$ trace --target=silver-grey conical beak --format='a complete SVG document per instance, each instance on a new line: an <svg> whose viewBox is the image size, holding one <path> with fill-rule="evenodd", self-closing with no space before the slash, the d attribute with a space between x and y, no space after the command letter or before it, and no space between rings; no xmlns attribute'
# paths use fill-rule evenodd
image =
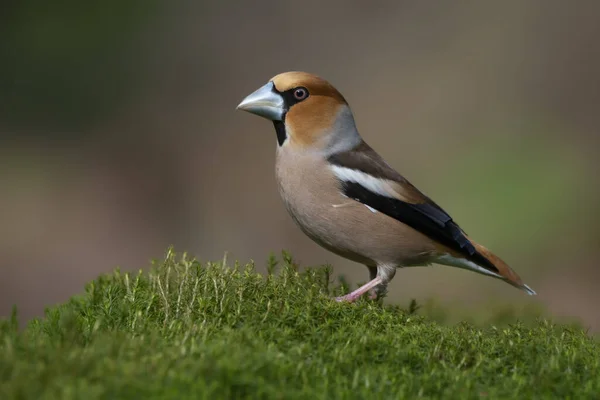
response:
<svg viewBox="0 0 600 400"><path fill-rule="evenodd" d="M284 113L284 102L282 96L274 90L274 83L269 82L242 100L242 102L235 108L252 113L273 121L281 121Z"/></svg>

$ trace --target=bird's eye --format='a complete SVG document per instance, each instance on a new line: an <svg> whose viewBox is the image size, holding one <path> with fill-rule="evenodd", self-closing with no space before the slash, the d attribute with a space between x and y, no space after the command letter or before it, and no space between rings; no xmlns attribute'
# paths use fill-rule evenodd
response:
<svg viewBox="0 0 600 400"><path fill-rule="evenodd" d="M304 100L308 95L308 91L304 88L296 88L293 93L295 99L301 101L299 100Z"/></svg>

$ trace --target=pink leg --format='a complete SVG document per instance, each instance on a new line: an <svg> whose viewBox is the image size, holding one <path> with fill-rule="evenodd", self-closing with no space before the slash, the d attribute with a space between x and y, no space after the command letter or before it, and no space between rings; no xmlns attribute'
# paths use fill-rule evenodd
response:
<svg viewBox="0 0 600 400"><path fill-rule="evenodd" d="M337 296L336 301L341 302L343 301L352 302L356 301L358 298L367 292L381 283L382 281L381 277L377 277L372 280L354 291L344 296L338 297Z"/></svg>

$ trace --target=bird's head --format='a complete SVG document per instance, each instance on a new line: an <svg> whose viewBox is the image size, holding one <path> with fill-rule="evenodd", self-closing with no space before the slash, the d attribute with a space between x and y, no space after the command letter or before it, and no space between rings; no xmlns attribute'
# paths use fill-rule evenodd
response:
<svg viewBox="0 0 600 400"><path fill-rule="evenodd" d="M328 153L332 153L353 147L360 141L352 113L344 97L329 83L320 77L304 72L286 72L275 76L266 84L248 96L239 104L237 108L263 117L273 121L277 134L279 146L290 146L295 149L308 150L320 150Z"/></svg>

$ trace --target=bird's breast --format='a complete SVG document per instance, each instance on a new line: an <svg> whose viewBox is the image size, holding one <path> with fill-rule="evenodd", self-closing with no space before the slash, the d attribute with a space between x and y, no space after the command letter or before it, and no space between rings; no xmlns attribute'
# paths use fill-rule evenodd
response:
<svg viewBox="0 0 600 400"><path fill-rule="evenodd" d="M276 165L276 179L281 197L288 212L294 221L307 236L320 245L337 254L359 261L347 248L348 247L340 234L340 229L349 224L350 220L343 221L340 214L335 212L334 205L350 201L340 193L338 182L324 159L310 154L297 154L283 150L278 150ZM364 261L361 257L360 261Z"/></svg>
<svg viewBox="0 0 600 400"><path fill-rule="evenodd" d="M295 154L281 149L277 154L276 167L276 179L281 197L288 211L292 217L300 226L304 230L324 229L321 225L327 213L327 204L339 202L342 197L339 191L337 182L333 174L323 159L318 157L305 154Z"/></svg>

